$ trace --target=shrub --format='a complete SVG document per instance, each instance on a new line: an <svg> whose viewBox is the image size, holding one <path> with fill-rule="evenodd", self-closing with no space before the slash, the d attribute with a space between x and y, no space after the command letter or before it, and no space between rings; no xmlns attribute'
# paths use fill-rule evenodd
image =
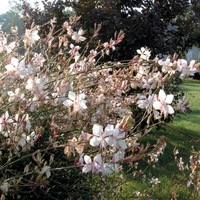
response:
<svg viewBox="0 0 200 200"><path fill-rule="evenodd" d="M157 144L140 144L140 138L145 137L152 127L163 127L173 119L174 115L187 113L189 103L184 101L184 93L178 87L182 78L192 75L197 71L194 60L188 65L186 61L175 56L164 60L152 59L150 50L143 47L137 51L138 55L128 62L101 62L102 58L114 50L124 37L123 31L116 34L109 42L101 43L97 41L95 49L90 49L90 43L98 35L99 25L95 29L93 37L89 40L85 38L83 29L75 30L73 28L79 18L75 17L64 23L59 35L54 36L55 18L49 21L49 32L45 38L40 38L38 33L42 26L33 26L27 30L21 40L7 44L6 36L2 33L1 38L1 80L0 138L1 142L0 155L0 184L1 198L16 199L36 198L53 199L81 199L87 197L93 198L104 197L106 189L107 179L112 174L120 174L123 163L134 163L145 157L150 162L157 162L159 154L163 154L166 144L163 137L159 138ZM25 55L19 55L18 47L23 40ZM82 49L78 44L86 41L86 46ZM57 54L51 53L55 48L59 49Z"/></svg>

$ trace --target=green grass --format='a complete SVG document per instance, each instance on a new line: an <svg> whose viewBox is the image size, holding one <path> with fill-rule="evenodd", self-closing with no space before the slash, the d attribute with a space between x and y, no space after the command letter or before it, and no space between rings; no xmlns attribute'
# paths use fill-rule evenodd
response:
<svg viewBox="0 0 200 200"><path fill-rule="evenodd" d="M197 194L195 193L193 188L188 188L186 185L188 174L188 172L178 170L177 165L174 159L173 150L176 146L179 149L180 155L183 159L184 163L188 163L189 157L191 154L191 146L194 146L196 150L200 151L200 142L198 141L200 138L200 124L199 126L200 118L200 81L198 80L189 79L185 81L182 87L186 93L186 99L188 99L191 104L191 108L192 112L188 113L184 116L178 117L175 118L174 123L169 126L166 130L155 131L148 138L148 140L155 141L158 136L165 136L167 144L167 146L164 152L164 155L160 157L159 162L153 167L144 162L140 162L140 166L145 171L146 177L146 181L142 181L142 176L135 178L131 172L125 174L126 181L123 187L124 191L120 198L121 199L139 199L143 200L149 199L156 200L169 200L173 199L188 200L194 200L198 199ZM160 184L152 186L149 182L150 177L157 177L161 182ZM138 191L145 196L136 197L135 191Z"/></svg>

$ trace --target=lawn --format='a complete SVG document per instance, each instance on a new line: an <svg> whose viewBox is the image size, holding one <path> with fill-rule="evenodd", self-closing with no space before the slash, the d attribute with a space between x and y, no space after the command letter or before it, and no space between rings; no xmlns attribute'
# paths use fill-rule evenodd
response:
<svg viewBox="0 0 200 200"><path fill-rule="evenodd" d="M200 123L199 125L200 117L200 109L199 105L200 99L200 81L191 79L184 81L182 87L186 93L186 99L190 100L191 106L191 112L184 116L176 117L173 124L171 124L164 130L157 131L155 130L150 134L148 138L151 142L156 141L157 136L165 136L167 146L163 154L160 158L158 162L153 166L149 166L145 161L139 162L140 166L145 172L135 178L134 175L134 170L125 174L126 179L128 179L123 186L124 191L120 198L123 199L139 199L144 200L148 199L157 200L155 199L161 200L165 199L173 200L171 199L190 200L194 200L198 199L197 195L192 187L187 187L188 172L178 170L177 165L174 159L173 151L175 147L179 149L179 156L182 157L185 164L188 163L192 150L191 149L192 145L198 152L200 149ZM151 178L157 178L160 182L159 184L153 185L150 182Z"/></svg>

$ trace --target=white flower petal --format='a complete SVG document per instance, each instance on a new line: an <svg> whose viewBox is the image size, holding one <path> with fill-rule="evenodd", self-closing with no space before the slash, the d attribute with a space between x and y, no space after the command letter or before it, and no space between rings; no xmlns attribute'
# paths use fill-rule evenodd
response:
<svg viewBox="0 0 200 200"><path fill-rule="evenodd" d="M97 154L94 158L94 162L99 163L97 164L102 165L103 161L102 160L101 154Z"/></svg>
<svg viewBox="0 0 200 200"><path fill-rule="evenodd" d="M80 102L81 109L87 109L86 102L87 101L83 100Z"/></svg>
<svg viewBox="0 0 200 200"><path fill-rule="evenodd" d="M65 100L63 103L66 107L70 107L74 102L70 100Z"/></svg>
<svg viewBox="0 0 200 200"><path fill-rule="evenodd" d="M105 127L105 132L110 132L114 130L114 126L109 124ZM109 133L108 135L110 135ZM107 135L107 134L106 133L106 135Z"/></svg>
<svg viewBox="0 0 200 200"><path fill-rule="evenodd" d="M85 155L84 158L85 163L87 164L91 164L92 162L91 157L87 155Z"/></svg>
<svg viewBox="0 0 200 200"><path fill-rule="evenodd" d="M13 57L11 60L11 64L16 67L18 67L19 62L17 58Z"/></svg>
<svg viewBox="0 0 200 200"><path fill-rule="evenodd" d="M106 143L110 146L116 146L116 142L113 137L106 137L105 139Z"/></svg>
<svg viewBox="0 0 200 200"><path fill-rule="evenodd" d="M167 104L171 104L173 100L174 96L175 95L167 95L165 101Z"/></svg>
<svg viewBox="0 0 200 200"><path fill-rule="evenodd" d="M92 131L93 129L93 134L96 136L101 136L103 132L103 127L101 125L95 124L94 123L93 127Z"/></svg>
<svg viewBox="0 0 200 200"><path fill-rule="evenodd" d="M162 105L160 102L161 101L154 101L153 106L154 109L159 110L161 109Z"/></svg>
<svg viewBox="0 0 200 200"><path fill-rule="evenodd" d="M166 95L164 91L164 90L161 89L159 92L158 96L159 100L164 101L165 101L166 97Z"/></svg>
<svg viewBox="0 0 200 200"><path fill-rule="evenodd" d="M83 166L85 167L82 168L82 172L85 173L89 172L90 170L91 172L92 166L87 164Z"/></svg>
<svg viewBox="0 0 200 200"><path fill-rule="evenodd" d="M174 110L172 106L171 105L167 105L167 112L170 114L174 114Z"/></svg>
<svg viewBox="0 0 200 200"><path fill-rule="evenodd" d="M6 70L9 71L15 71L17 69L11 64L9 64L5 66Z"/></svg>
<svg viewBox="0 0 200 200"><path fill-rule="evenodd" d="M68 98L73 101L75 101L76 97L76 94L74 92L70 91L68 93Z"/></svg>
<svg viewBox="0 0 200 200"><path fill-rule="evenodd" d="M93 146L99 146L100 142L100 139L98 137L94 136L90 139L90 145Z"/></svg>
<svg viewBox="0 0 200 200"><path fill-rule="evenodd" d="M143 53L141 51L141 50L138 49L137 52L139 54Z"/></svg>
<svg viewBox="0 0 200 200"><path fill-rule="evenodd" d="M119 139L118 144L120 147L120 148L124 150L127 149L127 145L125 141L124 140L120 140Z"/></svg>

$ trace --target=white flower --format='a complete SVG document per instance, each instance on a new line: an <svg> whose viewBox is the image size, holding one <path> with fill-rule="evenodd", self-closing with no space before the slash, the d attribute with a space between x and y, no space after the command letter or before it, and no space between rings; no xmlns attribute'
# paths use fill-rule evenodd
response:
<svg viewBox="0 0 200 200"><path fill-rule="evenodd" d="M184 59L179 59L177 62L177 68L180 73L181 71L180 78L190 77L188 76L194 76L194 74L198 71L194 64L195 64L195 60L191 60L189 66L186 60Z"/></svg>
<svg viewBox="0 0 200 200"><path fill-rule="evenodd" d="M140 54L140 58L141 58L148 61L150 56L151 56L151 52L146 48L143 47L139 50L138 48L137 53Z"/></svg>
<svg viewBox="0 0 200 200"><path fill-rule="evenodd" d="M112 125L109 127L109 132L112 133L110 136L105 139L108 145L114 148L114 149L119 148L123 150L125 150L127 147L127 145L124 139L125 137L125 133L120 131L119 126L119 125L118 123L114 129L114 126Z"/></svg>
<svg viewBox="0 0 200 200"><path fill-rule="evenodd" d="M81 27L78 32L73 32L72 35L72 39L76 41L75 42L79 43L80 42L84 41L86 38L82 36L84 33L83 29Z"/></svg>
<svg viewBox="0 0 200 200"><path fill-rule="evenodd" d="M23 41L25 44L25 45L32 46L36 43L35 42L39 40L40 38L40 36L38 34L38 30L30 29L26 29L25 33L25 37Z"/></svg>
<svg viewBox="0 0 200 200"><path fill-rule="evenodd" d="M157 178L152 178L149 182L154 185L156 185L162 182Z"/></svg>
<svg viewBox="0 0 200 200"><path fill-rule="evenodd" d="M125 133L121 132L118 127L119 125L118 123L114 129L114 126L109 124L106 126L104 132L102 126L97 124L94 124L93 127L93 136L90 140L90 145L93 146L101 146L101 148L106 148L107 146L108 145L114 148L114 149L119 148L124 150L127 148L127 144L126 143L123 139L125 138Z"/></svg>
<svg viewBox="0 0 200 200"><path fill-rule="evenodd" d="M105 139L108 136L112 134L113 133L109 132L110 126L113 126L111 125L107 125L105 129L105 131L103 131L103 127L101 125L95 124L93 126L93 136L90 140L90 145L93 146L99 146L99 144L102 148L106 148L107 147L107 143Z"/></svg>
<svg viewBox="0 0 200 200"><path fill-rule="evenodd" d="M159 92L158 96L158 100L155 100L153 104L154 109L162 111L161 112L161 114L164 114L164 117L167 118L168 114L174 114L174 110L172 106L168 104L171 104L173 100L174 96L175 95L166 95L164 91L161 89Z"/></svg>
<svg viewBox="0 0 200 200"><path fill-rule="evenodd" d="M141 100L138 100L137 105L138 103L138 107L142 109L146 109L151 110L153 105L154 100L154 96L153 95L149 95L149 96L147 99L146 96L140 96L139 99Z"/></svg>
<svg viewBox="0 0 200 200"><path fill-rule="evenodd" d="M11 60L10 64L6 65L5 67L7 71L5 72L9 75L13 75L18 71L18 67L19 63L18 59L14 57L12 57Z"/></svg>
<svg viewBox="0 0 200 200"><path fill-rule="evenodd" d="M15 89L14 93L13 91L9 91L6 93L10 96L9 97L8 101L11 102L21 101L24 97L24 95L25 94L21 93L20 88L16 88L18 89Z"/></svg>
<svg viewBox="0 0 200 200"><path fill-rule="evenodd" d="M79 112L83 110L87 109L85 97L85 94L83 93L76 95L74 92L70 91L68 93L68 99L63 102L63 104L67 107L69 107L73 105L74 111L75 112Z"/></svg>

